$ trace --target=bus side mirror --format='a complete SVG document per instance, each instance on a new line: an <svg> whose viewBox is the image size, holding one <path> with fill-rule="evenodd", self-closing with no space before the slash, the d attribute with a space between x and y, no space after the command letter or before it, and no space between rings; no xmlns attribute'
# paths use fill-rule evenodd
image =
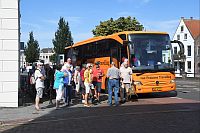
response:
<svg viewBox="0 0 200 133"><path fill-rule="evenodd" d="M176 40L172 40L174 41L171 41L171 43L177 43L179 46L180 48L180 52L179 50L178 55L181 61L184 62L186 58L186 56L184 54L184 44L180 41Z"/></svg>

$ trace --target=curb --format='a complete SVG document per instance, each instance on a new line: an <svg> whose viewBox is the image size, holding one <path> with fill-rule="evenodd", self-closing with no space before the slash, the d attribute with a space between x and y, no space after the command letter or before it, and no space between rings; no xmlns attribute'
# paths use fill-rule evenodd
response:
<svg viewBox="0 0 200 133"><path fill-rule="evenodd" d="M28 118L24 119L20 119L12 120L4 121L0 121L0 126L7 126L16 125L20 125L24 124L28 122L30 122L34 120L33 118Z"/></svg>

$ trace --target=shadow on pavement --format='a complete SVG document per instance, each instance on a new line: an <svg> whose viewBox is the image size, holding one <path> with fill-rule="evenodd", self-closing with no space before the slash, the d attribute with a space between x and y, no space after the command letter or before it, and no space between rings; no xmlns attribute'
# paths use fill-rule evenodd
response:
<svg viewBox="0 0 200 133"><path fill-rule="evenodd" d="M132 132L137 133L147 133L151 132L158 133L199 133L200 117L200 103L177 103L175 104L159 104L137 105L119 106L117 107L113 106L89 107L91 108L78 107L74 107L70 108L64 107L58 110L54 110L47 114L43 116L37 118L25 124L17 125L12 128L2 132L3 133L58 133L96 133L128 133Z"/></svg>

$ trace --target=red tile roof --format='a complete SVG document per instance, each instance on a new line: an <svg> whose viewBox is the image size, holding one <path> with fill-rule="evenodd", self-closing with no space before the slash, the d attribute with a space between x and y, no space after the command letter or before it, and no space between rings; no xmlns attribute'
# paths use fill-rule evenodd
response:
<svg viewBox="0 0 200 133"><path fill-rule="evenodd" d="M187 27L189 30L194 40L195 39L200 35L200 20L190 19L184 19L184 22Z"/></svg>

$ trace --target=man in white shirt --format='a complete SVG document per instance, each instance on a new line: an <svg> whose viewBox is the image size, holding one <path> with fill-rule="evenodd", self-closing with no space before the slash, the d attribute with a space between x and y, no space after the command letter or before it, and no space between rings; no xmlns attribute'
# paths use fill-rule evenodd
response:
<svg viewBox="0 0 200 133"><path fill-rule="evenodd" d="M35 109L38 110L41 108L39 106L40 98L42 98L43 94L44 84L45 76L42 72L42 67L43 63L39 62L37 64L37 70L36 68L35 73L34 75L36 83L35 84L36 92L35 105Z"/></svg>
<svg viewBox="0 0 200 133"><path fill-rule="evenodd" d="M124 62L123 65L124 66L120 68L120 74L122 87L121 85L121 96L120 94L122 102L125 102L125 90L126 92L126 101L128 101L128 99L129 89L131 88L132 80L132 69L129 67L127 62Z"/></svg>
<svg viewBox="0 0 200 133"><path fill-rule="evenodd" d="M62 68L62 71L64 71L67 67L68 64L70 67L70 69L73 73L73 67L71 58L69 58L68 57L67 62L65 62Z"/></svg>

